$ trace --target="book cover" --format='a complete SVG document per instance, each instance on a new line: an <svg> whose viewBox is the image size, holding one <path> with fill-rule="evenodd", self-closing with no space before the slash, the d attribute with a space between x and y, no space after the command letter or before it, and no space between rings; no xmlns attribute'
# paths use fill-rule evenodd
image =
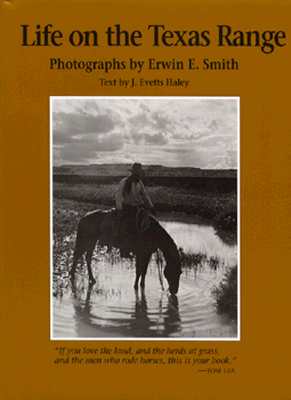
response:
<svg viewBox="0 0 291 400"><path fill-rule="evenodd" d="M173 399L228 399L249 397L286 400L290 399L289 366L290 352L289 291L290 269L290 122L289 117L290 61L290 2L248 1L147 1L35 1L1 1L0 15L1 37L1 195L0 210L2 367L0 393L4 399Z"/></svg>

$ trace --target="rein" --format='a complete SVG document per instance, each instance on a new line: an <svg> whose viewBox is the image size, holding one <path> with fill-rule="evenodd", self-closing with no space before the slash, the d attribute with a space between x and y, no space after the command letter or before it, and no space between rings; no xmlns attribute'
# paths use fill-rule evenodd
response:
<svg viewBox="0 0 291 400"><path fill-rule="evenodd" d="M156 252L156 260L158 267L159 279L161 286L163 292L165 290L163 282L162 265L163 267L163 258L160 250L158 249Z"/></svg>

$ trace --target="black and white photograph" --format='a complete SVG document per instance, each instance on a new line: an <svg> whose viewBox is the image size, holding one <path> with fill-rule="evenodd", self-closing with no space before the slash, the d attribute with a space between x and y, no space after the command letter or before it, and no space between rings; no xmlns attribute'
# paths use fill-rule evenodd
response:
<svg viewBox="0 0 291 400"><path fill-rule="evenodd" d="M240 261L239 150L240 105L239 97L59 97L50 97L50 170L51 262L50 271L51 293L51 340L240 340Z"/></svg>

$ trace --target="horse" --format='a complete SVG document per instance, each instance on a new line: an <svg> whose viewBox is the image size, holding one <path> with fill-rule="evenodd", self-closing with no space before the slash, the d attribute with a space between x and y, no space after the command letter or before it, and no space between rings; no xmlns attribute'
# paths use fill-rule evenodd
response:
<svg viewBox="0 0 291 400"><path fill-rule="evenodd" d="M145 286L145 278L149 262L153 253L159 249L161 250L164 256L166 263L164 270L164 274L169 286L169 290L172 295L176 295L178 291L181 271L181 265L179 253L176 245L174 241L171 237L155 218L150 217L150 223L148 229L143 232L138 232L130 238L130 249L135 255L136 276L134 284L135 289L137 291L140 279L140 286L143 290ZM72 267L70 271L71 279L74 279L75 274L78 261L82 255L86 254L86 260L89 278L89 282L94 283L96 282L92 272L91 263L92 255L96 244L110 247L114 247L114 229L116 229L116 213L114 209L112 210L95 210L88 213L80 219L78 227Z"/></svg>

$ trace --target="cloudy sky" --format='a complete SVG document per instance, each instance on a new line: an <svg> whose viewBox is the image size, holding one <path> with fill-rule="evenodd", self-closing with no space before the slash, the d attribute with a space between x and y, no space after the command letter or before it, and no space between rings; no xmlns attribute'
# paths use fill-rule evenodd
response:
<svg viewBox="0 0 291 400"><path fill-rule="evenodd" d="M237 100L230 98L198 98L192 97L182 98L176 97L132 98L54 98L52 102L52 117L54 165L71 164L132 163L137 161L146 164L156 164L175 167L226 168L237 168L237 143L238 107Z"/></svg>

